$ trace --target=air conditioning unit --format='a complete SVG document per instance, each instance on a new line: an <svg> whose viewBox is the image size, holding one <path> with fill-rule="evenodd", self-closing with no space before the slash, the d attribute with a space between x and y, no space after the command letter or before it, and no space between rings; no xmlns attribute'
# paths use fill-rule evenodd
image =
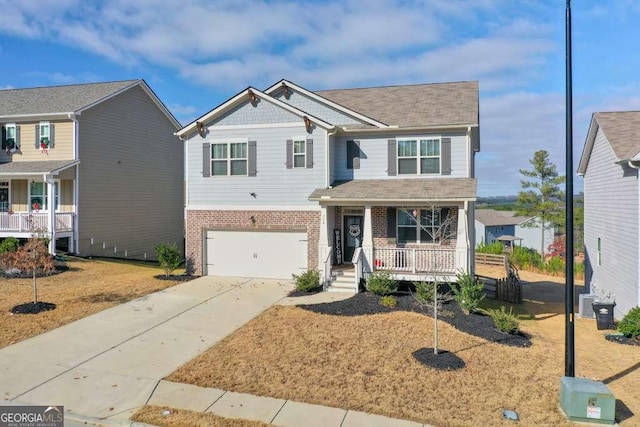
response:
<svg viewBox="0 0 640 427"><path fill-rule="evenodd" d="M595 318L595 314L591 303L598 301L598 297L596 295L588 294L579 294L579 308L578 313L580 317L585 318L591 318L591 319Z"/></svg>

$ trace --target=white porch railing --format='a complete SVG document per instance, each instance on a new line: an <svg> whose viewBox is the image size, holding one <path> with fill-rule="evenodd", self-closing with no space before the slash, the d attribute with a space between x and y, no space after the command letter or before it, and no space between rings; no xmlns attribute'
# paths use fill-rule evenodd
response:
<svg viewBox="0 0 640 427"><path fill-rule="evenodd" d="M323 283L322 281L323 286L323 290L327 291L326 290L331 281L331 268L332 252L332 248L330 245L327 249L327 253L323 261Z"/></svg>
<svg viewBox="0 0 640 427"><path fill-rule="evenodd" d="M17 212L10 214L3 211L0 215L0 232L45 232L49 231L49 213L43 212ZM73 230L73 220L74 214L71 212L55 212L56 224L56 232L67 231Z"/></svg>
<svg viewBox="0 0 640 427"><path fill-rule="evenodd" d="M395 271L413 273L424 273L455 274L457 269L456 256L457 249L433 248L374 248L374 259L373 266L377 271L381 269Z"/></svg>
<svg viewBox="0 0 640 427"><path fill-rule="evenodd" d="M355 271L355 282L354 286L357 293L358 292L361 280L363 276L363 252L361 247L356 247L352 259L352 263L354 267Z"/></svg>

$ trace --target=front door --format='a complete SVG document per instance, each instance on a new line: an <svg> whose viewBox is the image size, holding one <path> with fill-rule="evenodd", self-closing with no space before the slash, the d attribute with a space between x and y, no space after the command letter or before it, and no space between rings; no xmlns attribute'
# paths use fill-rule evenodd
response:
<svg viewBox="0 0 640 427"><path fill-rule="evenodd" d="M343 231L344 241L344 262L347 263L352 263L351 262L355 249L362 246L363 220L363 216L344 216L344 227Z"/></svg>

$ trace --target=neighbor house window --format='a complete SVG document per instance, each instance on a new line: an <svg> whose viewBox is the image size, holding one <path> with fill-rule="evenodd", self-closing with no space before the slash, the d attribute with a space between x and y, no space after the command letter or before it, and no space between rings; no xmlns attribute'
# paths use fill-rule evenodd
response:
<svg viewBox="0 0 640 427"><path fill-rule="evenodd" d="M33 181L30 185L29 192L29 211L35 211L48 210L48 186L46 183ZM55 184L55 209L58 210L59 208L59 187L57 181Z"/></svg>
<svg viewBox="0 0 640 427"><path fill-rule="evenodd" d="M601 266L602 257L602 253L601 238L598 237L597 240L597 265L600 266Z"/></svg>
<svg viewBox="0 0 640 427"><path fill-rule="evenodd" d="M444 230L442 230L442 209L399 209L397 220L397 239L398 243L439 243L445 235Z"/></svg>
<svg viewBox="0 0 640 427"><path fill-rule="evenodd" d="M40 122L39 129L39 139L41 146L41 148L49 148L50 146L50 123L48 122Z"/></svg>
<svg viewBox="0 0 640 427"><path fill-rule="evenodd" d="M415 139L399 139L397 142L397 148L398 174L440 174L440 138L425 138L423 139L417 138Z"/></svg>
<svg viewBox="0 0 640 427"><path fill-rule="evenodd" d="M248 159L247 154L247 142L230 142L228 143L217 143L211 144L212 167L211 170L213 176L239 175L247 176L247 163Z"/></svg>
<svg viewBox="0 0 640 427"><path fill-rule="evenodd" d="M293 139L293 164L294 168L306 168L306 139Z"/></svg>
<svg viewBox="0 0 640 427"><path fill-rule="evenodd" d="M5 138L6 148L8 149L12 149L16 147L17 143L17 136L16 125L14 124L6 124L5 127Z"/></svg>

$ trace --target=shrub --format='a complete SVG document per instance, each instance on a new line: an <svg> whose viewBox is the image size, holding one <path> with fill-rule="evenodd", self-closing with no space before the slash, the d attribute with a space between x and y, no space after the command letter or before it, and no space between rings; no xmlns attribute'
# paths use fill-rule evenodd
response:
<svg viewBox="0 0 640 427"><path fill-rule="evenodd" d="M390 295L397 291L398 285L397 281L393 279L388 271L383 270L379 270L372 273L369 277L366 282L366 287L367 291L377 295L382 296Z"/></svg>
<svg viewBox="0 0 640 427"><path fill-rule="evenodd" d="M320 287L320 275L319 271L315 270L308 270L303 273L299 275L291 274L296 283L296 290L304 292L310 292Z"/></svg>
<svg viewBox="0 0 640 427"><path fill-rule="evenodd" d="M0 244L0 254L1 254L8 252L16 252L18 248L18 240L14 237L6 237Z"/></svg>
<svg viewBox="0 0 640 427"><path fill-rule="evenodd" d="M456 275L457 279L457 283L451 283L451 289L454 294L454 298L462 310L467 314L474 312L479 304L485 296L484 289L484 285L472 275L461 272Z"/></svg>
<svg viewBox="0 0 640 427"><path fill-rule="evenodd" d="M390 295L386 295L388 296L383 296L381 299L381 304L384 306L389 307L391 308L396 306L397 304L397 300L394 296Z"/></svg>
<svg viewBox="0 0 640 427"><path fill-rule="evenodd" d="M164 269L166 277L169 277L173 271L177 269L183 262L184 260L181 255L176 243L169 244L165 243L161 243L154 247L160 267Z"/></svg>
<svg viewBox="0 0 640 427"><path fill-rule="evenodd" d="M510 334L517 334L519 331L519 322L516 315L514 315L511 307L509 311L510 312L506 312L505 307L501 306L500 310L495 309L493 310L488 310L497 328L501 331Z"/></svg>
<svg viewBox="0 0 640 427"><path fill-rule="evenodd" d="M566 240L565 236L561 236L555 238L553 242L547 247L547 253L552 257L563 257L566 252Z"/></svg>
<svg viewBox="0 0 640 427"><path fill-rule="evenodd" d="M477 253L483 253L499 255L503 254L504 250L503 244L497 241L490 244L481 243L477 245L476 250Z"/></svg>
<svg viewBox="0 0 640 427"><path fill-rule="evenodd" d="M543 264L542 257L537 251L524 247L517 246L513 248L513 252L509 256L509 261L519 269L524 269L528 267L542 268Z"/></svg>
<svg viewBox="0 0 640 427"><path fill-rule="evenodd" d="M434 293L435 289L434 288L438 285L434 282L423 281L419 282L413 282L416 289L416 297L418 301L422 304L426 304L433 305L435 296Z"/></svg>
<svg viewBox="0 0 640 427"><path fill-rule="evenodd" d="M640 337L640 307L635 307L630 310L618 324L618 331L624 335L624 336L636 339L636 338Z"/></svg>
<svg viewBox="0 0 640 427"><path fill-rule="evenodd" d="M563 259L561 257L557 256L553 256L546 262L545 266L545 270L550 273L552 274L556 274L561 273L564 271L565 267L565 263Z"/></svg>

